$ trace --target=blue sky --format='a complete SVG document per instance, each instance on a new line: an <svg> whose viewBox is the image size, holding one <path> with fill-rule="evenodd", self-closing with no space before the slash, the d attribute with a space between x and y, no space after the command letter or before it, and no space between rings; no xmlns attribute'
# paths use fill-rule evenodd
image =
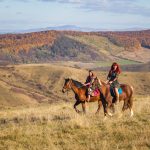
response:
<svg viewBox="0 0 150 150"><path fill-rule="evenodd" d="M49 27L53 26L70 25L76 25L82 27L86 27L102 29L113 29L111 30L117 29L140 28L150 28L150 0L0 0L0 31L5 30L5 31L22 30Z"/></svg>

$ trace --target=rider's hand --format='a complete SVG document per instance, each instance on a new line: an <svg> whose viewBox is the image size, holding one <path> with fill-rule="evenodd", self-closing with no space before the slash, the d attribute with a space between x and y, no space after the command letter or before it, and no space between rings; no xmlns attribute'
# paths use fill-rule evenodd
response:
<svg viewBox="0 0 150 150"><path fill-rule="evenodd" d="M109 81L109 84L112 84L112 81Z"/></svg>
<svg viewBox="0 0 150 150"><path fill-rule="evenodd" d="M104 82L107 84L110 82L106 81Z"/></svg>

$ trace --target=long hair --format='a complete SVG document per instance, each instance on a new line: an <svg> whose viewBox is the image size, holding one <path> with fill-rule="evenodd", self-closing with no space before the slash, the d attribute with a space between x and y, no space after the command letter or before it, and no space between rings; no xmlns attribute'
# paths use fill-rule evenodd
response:
<svg viewBox="0 0 150 150"><path fill-rule="evenodd" d="M89 73L92 73L92 77L95 77L97 75L92 71L94 70L89 70Z"/></svg>
<svg viewBox="0 0 150 150"><path fill-rule="evenodd" d="M113 70L115 65L116 66L117 66L116 70L114 71L119 74L121 73L121 70L119 64L118 64L115 62L114 62L111 67L111 68L109 72L109 75Z"/></svg>

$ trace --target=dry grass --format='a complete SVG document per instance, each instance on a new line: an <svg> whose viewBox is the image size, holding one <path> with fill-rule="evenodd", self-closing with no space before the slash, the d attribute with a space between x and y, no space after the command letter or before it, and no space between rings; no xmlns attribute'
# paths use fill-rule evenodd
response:
<svg viewBox="0 0 150 150"><path fill-rule="evenodd" d="M119 110L112 118L108 118L104 121L103 113L101 109L100 115L93 115L97 108L97 104L91 104L87 107L89 107L88 113L85 115L78 114L74 111L71 103L64 103L48 105L44 105L31 107L22 107L0 110L0 149L5 150L42 150L68 149L83 150L87 149L92 150L109 150L113 149L146 150L150 149L150 126L149 128L150 120L150 98L148 97L137 99L134 103L134 112L135 114L133 118L129 118L129 110L125 112L122 118L118 118ZM119 107L122 105L120 103Z"/></svg>
<svg viewBox="0 0 150 150"><path fill-rule="evenodd" d="M64 83L64 78L72 78L79 81L84 82L88 74L87 70L82 69L78 69L74 68L61 66L61 62L60 64L38 64L20 65L12 67L0 68L0 107L10 106L26 105L30 104L29 105L33 104L34 105L43 102L47 102L54 103L62 101L70 101L74 99L72 95L73 94L69 94L69 99L67 95L62 94L61 90ZM120 75L119 80L120 78L120 83L124 83L131 84L134 88L135 94L139 95L148 95L150 92L150 84L149 86L150 78L150 73L148 72L136 72L132 73L128 72L124 72ZM96 73L99 78L105 81L107 76L107 72L101 72L97 71Z"/></svg>
<svg viewBox="0 0 150 150"><path fill-rule="evenodd" d="M74 99L71 93L63 95L61 91L64 81L64 77L69 77L84 82L87 74L86 70L72 68L46 64L39 64L37 65L20 65L12 67L2 68L0 70L0 145L0 150L54 150L61 149L68 150L72 149L83 150L87 149L92 150L108 150L114 149L145 150L150 149L150 126L149 128L150 120L150 98L148 95L150 92L149 84L150 78L149 72L145 73L133 73L125 72L121 74L120 79L121 83L129 83L134 86L135 93L136 93L134 105L134 110L135 114L133 118L129 118L129 111L126 111L122 118L118 118L121 107L121 103L116 113L112 118L108 118L104 121L103 111L101 110L100 115L94 115L97 108L97 103L89 105L89 109L87 115L77 114L73 109ZM97 72L97 74L102 80L106 79L107 73L105 72ZM66 98L70 102L65 102ZM47 103L52 102L54 103Z"/></svg>

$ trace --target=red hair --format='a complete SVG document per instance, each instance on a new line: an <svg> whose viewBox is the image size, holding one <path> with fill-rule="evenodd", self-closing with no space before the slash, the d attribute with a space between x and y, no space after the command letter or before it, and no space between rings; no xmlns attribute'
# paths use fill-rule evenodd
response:
<svg viewBox="0 0 150 150"><path fill-rule="evenodd" d="M109 72L110 74L112 70L113 72L113 67L116 66L117 66L116 70L114 71L119 74L121 73L121 70L119 64L118 65L115 61L112 65L110 71Z"/></svg>

